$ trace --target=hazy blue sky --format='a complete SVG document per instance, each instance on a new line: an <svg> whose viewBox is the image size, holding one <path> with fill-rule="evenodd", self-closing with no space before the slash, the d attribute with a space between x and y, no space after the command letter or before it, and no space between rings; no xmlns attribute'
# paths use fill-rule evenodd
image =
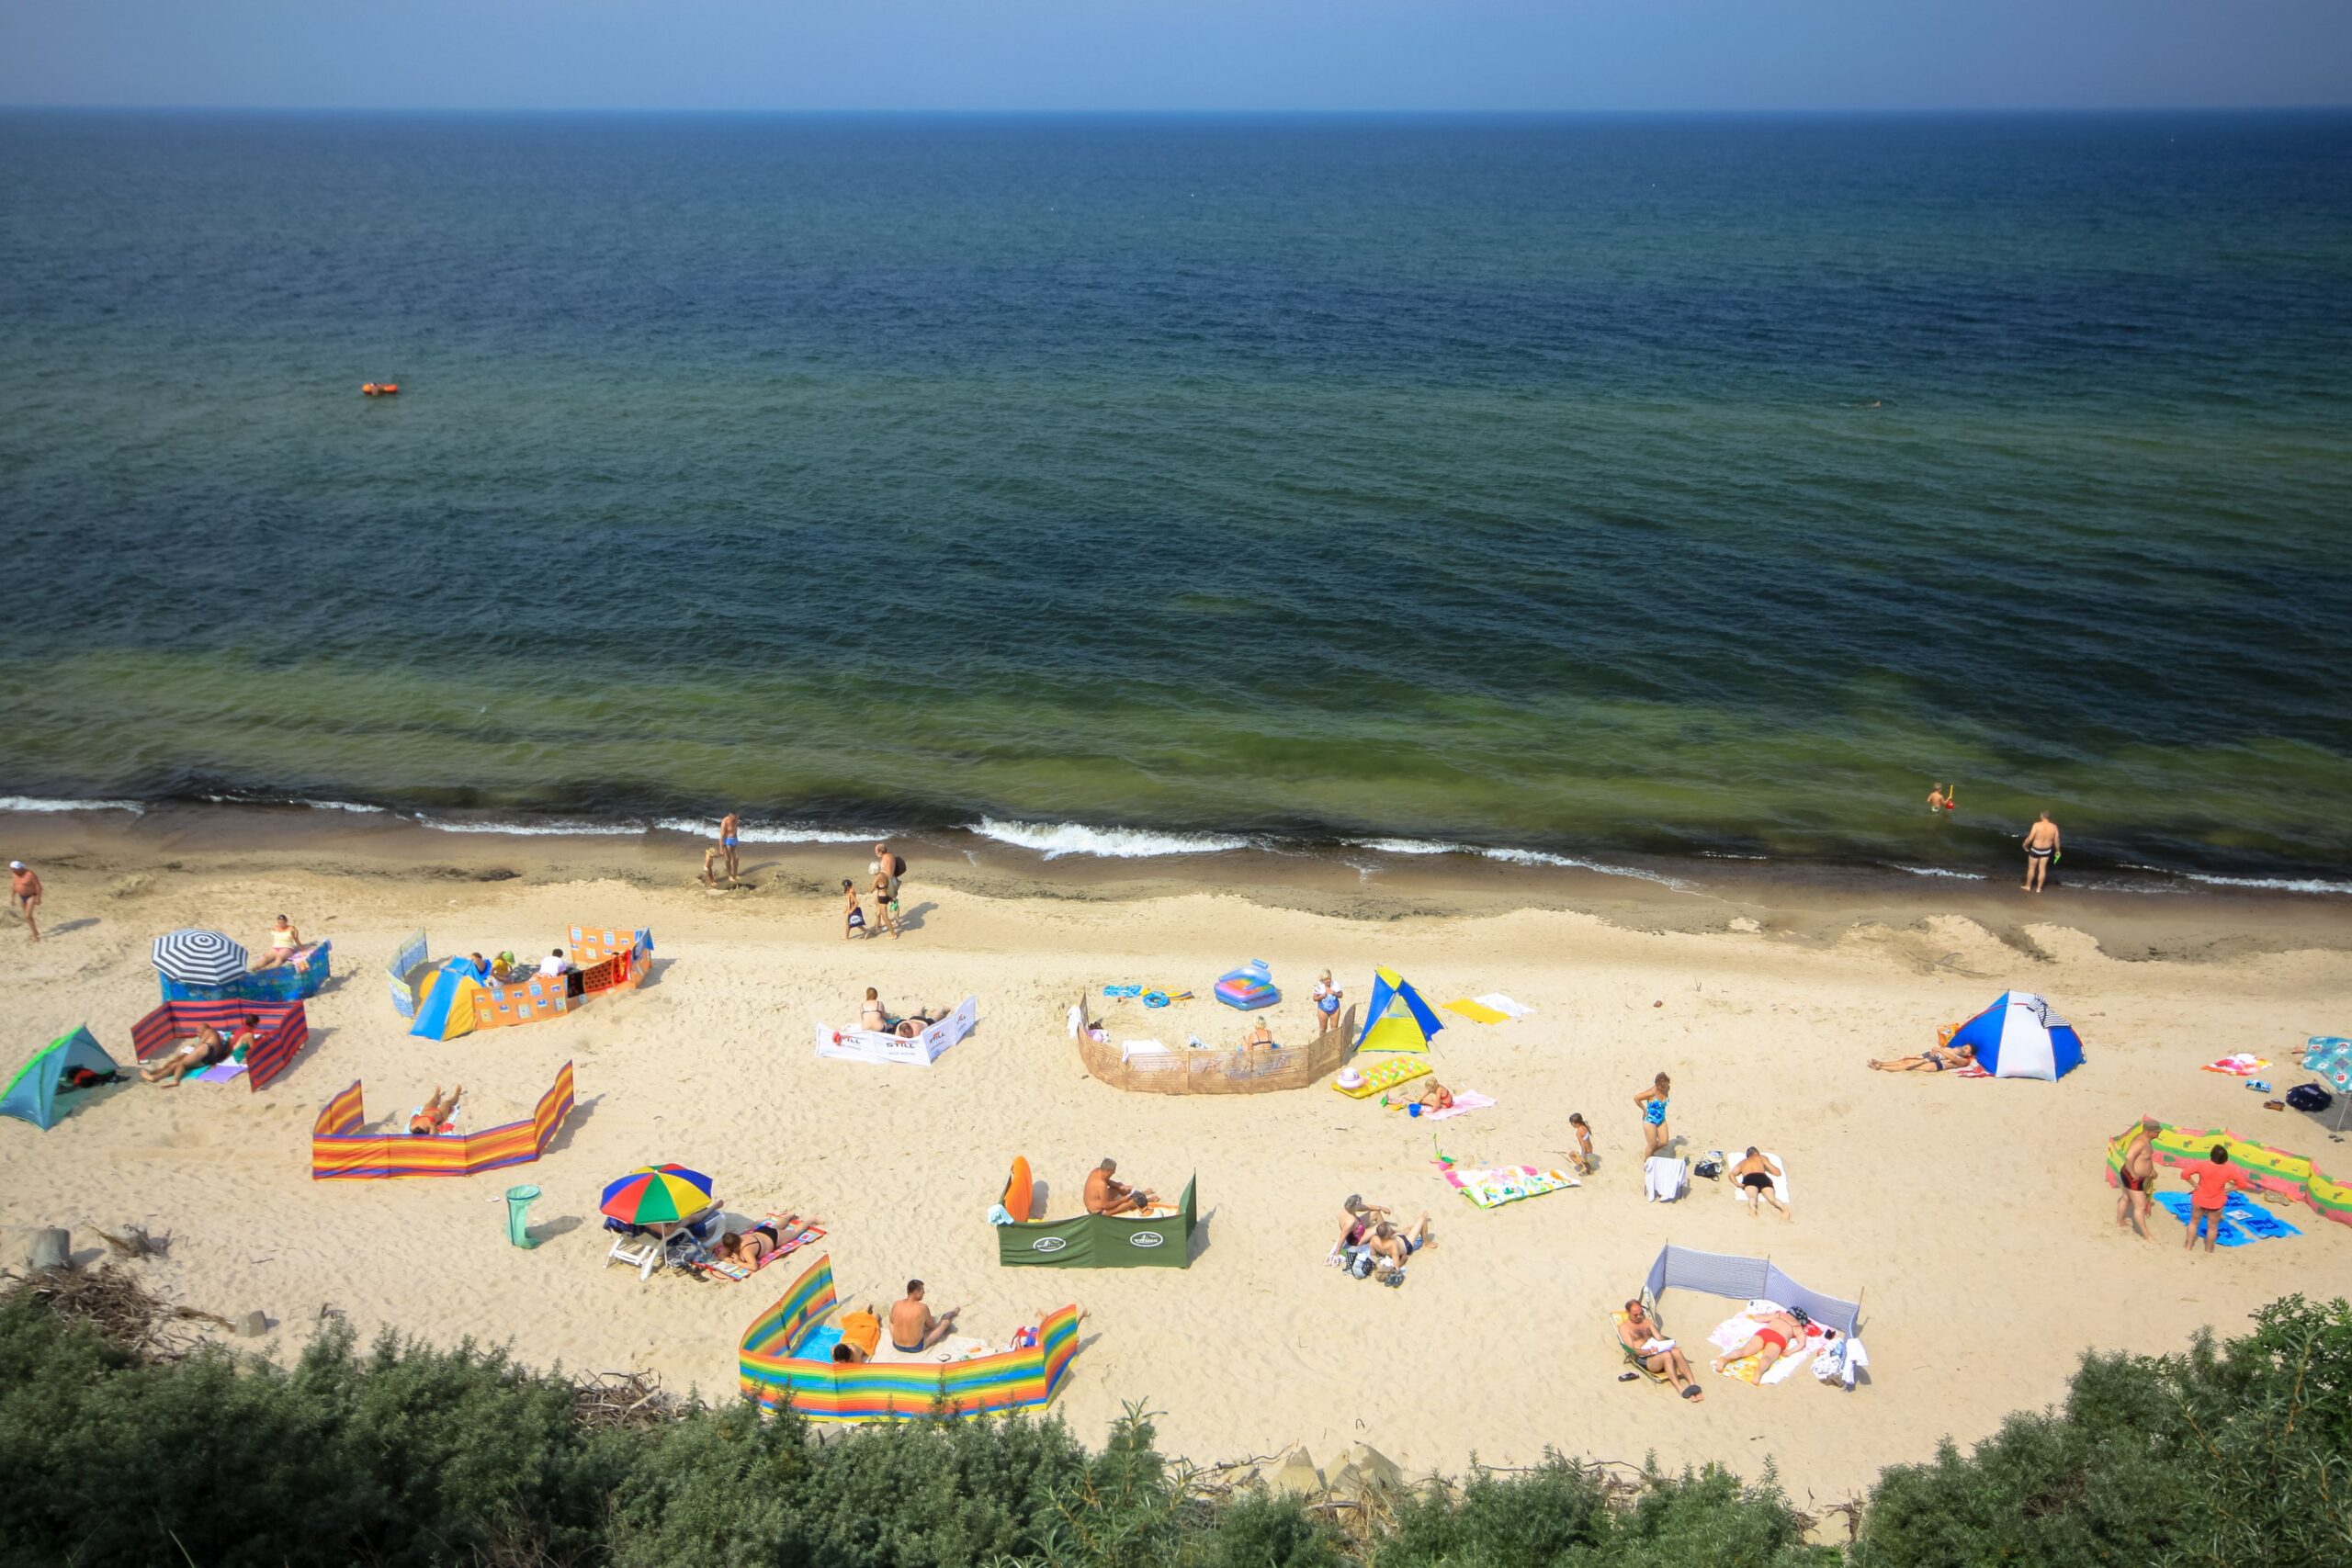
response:
<svg viewBox="0 0 2352 1568"><path fill-rule="evenodd" d="M1783 109L2343 105L2352 102L2352 0L0 0L0 103L147 106L741 109Z"/></svg>

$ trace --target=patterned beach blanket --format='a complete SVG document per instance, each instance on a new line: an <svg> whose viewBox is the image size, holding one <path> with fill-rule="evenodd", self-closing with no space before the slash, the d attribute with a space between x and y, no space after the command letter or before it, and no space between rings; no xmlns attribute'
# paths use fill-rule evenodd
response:
<svg viewBox="0 0 2352 1568"><path fill-rule="evenodd" d="M1581 1185L1576 1178L1561 1170L1528 1166L1492 1168L1463 1167L1442 1156L1436 1161L1442 1177L1478 1208L1486 1209Z"/></svg>

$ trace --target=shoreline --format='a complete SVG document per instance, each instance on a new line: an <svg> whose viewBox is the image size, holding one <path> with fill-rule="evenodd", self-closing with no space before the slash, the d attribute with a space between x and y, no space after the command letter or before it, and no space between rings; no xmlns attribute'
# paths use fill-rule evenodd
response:
<svg viewBox="0 0 2352 1568"><path fill-rule="evenodd" d="M1968 918L2023 954L2037 951L2027 929L2058 922L2082 931L2117 959L2199 959L2303 950L2352 950L2352 904L2332 893L2199 885L2165 874L2100 874L2086 886L2054 876L2049 892L2030 897L1996 876L1973 880L1881 867L1739 859L1674 861L1629 856L1598 864L1465 850L1356 846L1315 850L1247 845L1193 852L1107 854L1035 847L957 829L888 835L921 880L990 897L1134 901L1203 893L1235 896L1257 907L1351 919L1392 920L1411 916L1495 916L1523 908L1594 916L1624 930L1652 932L1753 931L1785 940L1829 943L1863 926L1906 926L1939 915ZM8 853L42 868L139 869L157 855L206 857L248 869L304 867L355 875L541 882L609 877L646 889L699 890L700 851L712 840L680 823L648 826L445 824L376 807L147 804L135 810L0 810ZM710 897L736 899L832 894L841 875L860 876L876 834L763 829L745 825L742 886Z"/></svg>

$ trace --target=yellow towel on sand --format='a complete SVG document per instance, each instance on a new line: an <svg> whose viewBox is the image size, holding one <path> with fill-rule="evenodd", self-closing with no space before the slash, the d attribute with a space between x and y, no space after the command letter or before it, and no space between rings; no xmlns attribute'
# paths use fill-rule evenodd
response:
<svg viewBox="0 0 2352 1568"><path fill-rule="evenodd" d="M1475 1022L1489 1025L1506 1021L1510 1015L1467 998L1461 998L1442 1004L1445 1010L1452 1011Z"/></svg>

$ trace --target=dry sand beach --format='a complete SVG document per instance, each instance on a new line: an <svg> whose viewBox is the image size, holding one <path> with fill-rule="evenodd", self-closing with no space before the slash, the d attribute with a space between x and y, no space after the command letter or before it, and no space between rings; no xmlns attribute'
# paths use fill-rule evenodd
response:
<svg viewBox="0 0 2352 1568"><path fill-rule="evenodd" d="M338 979L311 1004L311 1045L276 1085L101 1089L50 1132L0 1120L0 1222L17 1229L141 1221L173 1237L151 1280L177 1301L228 1315L265 1310L274 1355L291 1356L331 1306L360 1328L508 1342L529 1363L658 1371L671 1387L731 1398L735 1340L791 1270L733 1284L605 1268L599 1185L649 1158L710 1171L731 1207L821 1215L843 1298L888 1301L910 1274L991 1339L1072 1292L1091 1315L1058 1413L1089 1440L1131 1399L1160 1410L1163 1446L1205 1462L1305 1447L1327 1467L1361 1439L1415 1471L1574 1455L1776 1467L1797 1500L1839 1501L1878 1472L2054 1399L2085 1348L2167 1350L2282 1293L2352 1289L2352 1235L2294 1209L2301 1238L2191 1257L2161 1213L2153 1243L2116 1231L2102 1141L2143 1111L2299 1146L2339 1175L2352 1148L2198 1065L2233 1050L2269 1056L2282 1089L2305 1035L2337 1029L2352 976L2352 926L2329 900L2017 895L1936 886L1833 892L1757 883L1696 895L1515 872L1264 864L1241 856L1121 869L911 843L905 939L844 942L826 880L864 871L861 847L748 847L749 892L704 893L691 841L436 836L389 820L325 827L196 814L10 820L11 843L46 879L45 942L1 930L0 1002L18 1056L83 1022L125 1064L132 1021L155 1003L149 940L178 924L215 925L256 946L278 910L334 944ZM1064 1025L1070 999L1091 991L1118 1036L1238 1038L1245 1021L1205 998L1215 975L1249 957L1268 959L1286 998L1270 1016L1285 1042L1308 1029L1307 985L1327 965L1363 1000L1374 963L1398 968L1433 1002L1498 989L1534 1010L1491 1029L1454 1021L1437 1040L1438 1076L1499 1102L1437 1129L1448 1152L1500 1162L1560 1163L1572 1110L1591 1121L1604 1164L1582 1189L1478 1213L1432 1174L1430 1128L1329 1090L1198 1099L1121 1094L1084 1075ZM1711 1378L1700 1406L1619 1375L1608 1319L1663 1243L1763 1254L1815 1290L1862 1300L1871 1381L1849 1396L1800 1378L1766 1390ZM425 927L435 952L545 952L572 919L650 925L659 944L652 983L553 1022L435 1043L410 1038L386 1000L381 965L403 934ZM462 1079L474 1127L522 1114L565 1058L576 1062L581 1110L539 1165L465 1180L312 1183L306 1134L322 1103L356 1077L379 1119ZM1004 1271L984 1217L1014 1154L1026 1154L1066 1213L1099 1156L1170 1192L1197 1172L1204 1235L1189 1271ZM1869 1073L1864 1059L1917 1051L2011 986L2042 992L2082 1031L2089 1061L2059 1085ZM1752 1216L1710 1182L1673 1207L1644 1202L1635 1095L1659 1069L1674 1075L1671 1128L1694 1150L1762 1144L1788 1161L1794 1220ZM849 1023L868 983L896 1010L979 997L979 1029L927 1071L814 1059L812 1022ZM1323 1266L1345 1194L1432 1214L1436 1245L1394 1292ZM1114 981L1189 986L1204 999L1148 1019L1099 999ZM539 1183L537 1251L511 1249L494 1201L511 1179ZM1668 1322L1693 1346L1730 1305L1669 1296Z"/></svg>

